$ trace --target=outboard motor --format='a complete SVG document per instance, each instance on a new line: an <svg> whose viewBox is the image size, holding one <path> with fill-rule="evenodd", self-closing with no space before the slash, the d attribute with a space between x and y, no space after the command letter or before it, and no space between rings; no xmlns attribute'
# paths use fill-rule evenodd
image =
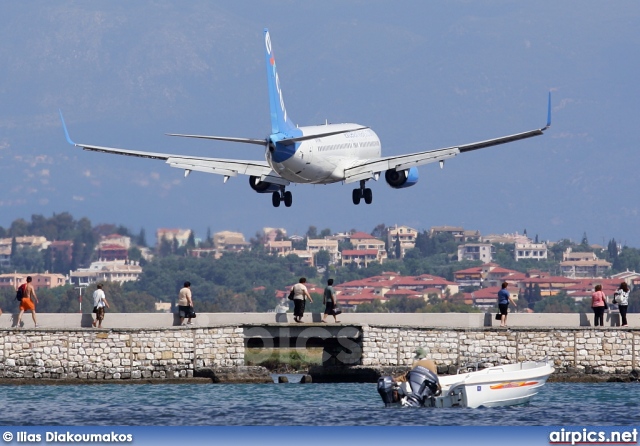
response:
<svg viewBox="0 0 640 446"><path fill-rule="evenodd" d="M424 406L425 401L432 396L436 396L440 393L438 376L426 368L421 366L416 366L407 374L407 382L411 389L411 394L406 395L406 400L404 401L404 405L416 407Z"/></svg>
<svg viewBox="0 0 640 446"><path fill-rule="evenodd" d="M378 391L386 407L390 406L391 404L395 402L393 397L395 384L393 380L390 376L386 376L378 379L378 386L377 384Z"/></svg>

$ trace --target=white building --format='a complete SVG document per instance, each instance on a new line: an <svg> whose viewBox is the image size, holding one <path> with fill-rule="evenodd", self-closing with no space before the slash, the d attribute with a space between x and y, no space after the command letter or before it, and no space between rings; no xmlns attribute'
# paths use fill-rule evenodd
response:
<svg viewBox="0 0 640 446"><path fill-rule="evenodd" d="M127 263L121 260L103 261L94 262L87 268L79 269L70 273L70 281L77 285L85 286L93 283L106 281L123 283L129 281L136 281L142 273L142 267L132 262Z"/></svg>
<svg viewBox="0 0 640 446"><path fill-rule="evenodd" d="M494 250L493 244L487 243L467 243L458 246L458 261L470 260L473 261L481 261L486 264L492 262L492 257Z"/></svg>
<svg viewBox="0 0 640 446"><path fill-rule="evenodd" d="M524 259L545 260L548 258L548 251L546 243L515 243L515 259L516 261Z"/></svg>

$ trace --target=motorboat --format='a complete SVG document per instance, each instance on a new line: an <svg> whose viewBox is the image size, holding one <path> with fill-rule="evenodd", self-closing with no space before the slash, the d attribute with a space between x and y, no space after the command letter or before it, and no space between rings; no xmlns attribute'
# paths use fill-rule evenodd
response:
<svg viewBox="0 0 640 446"><path fill-rule="evenodd" d="M519 405L528 403L541 389L555 369L546 361L529 361L497 366L440 377L423 367L417 366L407 373L405 382L398 382L389 376L378 378L378 390L386 406L435 407L441 408L460 407L474 408Z"/></svg>

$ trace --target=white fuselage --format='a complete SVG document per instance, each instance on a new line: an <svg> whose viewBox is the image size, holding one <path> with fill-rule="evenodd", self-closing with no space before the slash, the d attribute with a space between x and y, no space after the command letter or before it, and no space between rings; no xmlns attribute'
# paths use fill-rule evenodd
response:
<svg viewBox="0 0 640 446"><path fill-rule="evenodd" d="M373 130L367 128L361 130L329 136L316 138L298 143L295 154L282 162L275 162L269 150L266 151L266 159L270 166L282 177L292 182L300 183L323 184L335 183L344 180L344 170L353 166L355 162L368 159L379 158L381 153L381 144L379 138ZM321 126L311 126L299 128L303 135L326 133L352 128L358 124L329 124Z"/></svg>

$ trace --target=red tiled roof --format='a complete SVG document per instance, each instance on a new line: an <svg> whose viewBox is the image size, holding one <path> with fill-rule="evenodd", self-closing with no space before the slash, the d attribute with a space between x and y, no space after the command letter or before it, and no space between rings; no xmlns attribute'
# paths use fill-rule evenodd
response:
<svg viewBox="0 0 640 446"><path fill-rule="evenodd" d="M99 247L100 250L126 250L126 247L123 246L118 244L105 244Z"/></svg>
<svg viewBox="0 0 640 446"><path fill-rule="evenodd" d="M384 294L384 297L388 298L393 297L402 297L402 296L414 298L414 297L418 297L423 298L423 293L417 293L413 290L409 289L393 289L395 290L391 290Z"/></svg>
<svg viewBox="0 0 640 446"><path fill-rule="evenodd" d="M489 288L484 288L473 292L472 294L474 299L488 299L492 298L497 300L498 296L497 295L501 288L502 287L487 287Z"/></svg>
<svg viewBox="0 0 640 446"><path fill-rule="evenodd" d="M361 256L370 255L377 256L379 252L378 250L373 249L371 250L343 250L342 253L343 258L346 256Z"/></svg>
<svg viewBox="0 0 640 446"><path fill-rule="evenodd" d="M572 279L560 276L548 276L550 277L540 278L537 277L533 278L528 278L522 281L525 283L541 284L562 283L577 283L581 280L577 279Z"/></svg>
<svg viewBox="0 0 640 446"><path fill-rule="evenodd" d="M369 234L364 232L356 232L350 235L351 240L352 239L373 239L377 238Z"/></svg>

